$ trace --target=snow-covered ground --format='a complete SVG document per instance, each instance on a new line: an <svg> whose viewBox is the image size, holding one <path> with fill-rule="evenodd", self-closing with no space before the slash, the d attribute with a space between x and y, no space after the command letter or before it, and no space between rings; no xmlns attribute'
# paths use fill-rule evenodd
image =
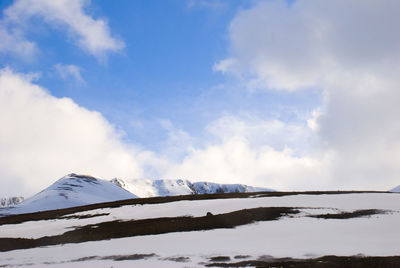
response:
<svg viewBox="0 0 400 268"><path fill-rule="evenodd" d="M22 265L43 266L46 262L58 267L90 267L94 266L111 267L200 267L212 257L219 256L229 256L233 262L236 255L248 255L255 259L264 255L270 255L274 257L290 257L307 258L331 254L347 256L361 254L373 256L383 256L400 255L398 224L400 220L400 194L392 193L360 193L356 194L310 195L293 195L278 197L270 197L182 201L158 204L138 205L131 205L115 208L105 208L76 213L67 216L110 213L107 215L83 219L71 218L67 219L34 221L0 226L0 237L14 237L37 238L47 235L61 234L77 226L108 221L182 216L184 215L203 216L208 212L219 214L246 208L269 207L298 207L301 213L273 221L258 222L229 229L217 229L205 231L180 232L155 235L148 235L74 244L69 244L5 252L0 252L0 265ZM330 219L312 218L306 216L330 213L350 212L360 209L376 209L388 211L383 214L347 219ZM149 254L145 259L118 261L112 260L116 255ZM70 262L81 258L87 258L82 261ZM183 260L187 262L179 262L175 260Z"/></svg>
<svg viewBox="0 0 400 268"><path fill-rule="evenodd" d="M119 220L134 220L164 217L175 217L187 215L198 217L206 215L207 212L212 212L214 215L239 210L246 208L269 207L303 207L302 212L310 214L335 213L343 211L351 211L359 209L378 209L395 211L400 210L400 204L396 204L400 201L400 195L394 194L380 194L354 194L332 195L298 195L279 197L271 197L235 199L225 199L182 201L158 204L136 205L132 205L114 208L106 208L89 210L68 215L69 216L78 216L102 214L109 214L96 217L81 219L64 219L41 221L26 222L21 224L0 226L0 237L9 237L38 238L47 235L56 235L61 234L69 230L73 226L81 226L108 221ZM42 229L45 223L47 229Z"/></svg>

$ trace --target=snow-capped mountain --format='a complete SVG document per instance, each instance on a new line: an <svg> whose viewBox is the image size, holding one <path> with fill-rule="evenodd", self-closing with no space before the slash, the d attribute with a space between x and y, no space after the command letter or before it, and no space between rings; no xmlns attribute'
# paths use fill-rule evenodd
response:
<svg viewBox="0 0 400 268"><path fill-rule="evenodd" d="M399 192L400 194L400 185L390 190L389 192Z"/></svg>
<svg viewBox="0 0 400 268"><path fill-rule="evenodd" d="M222 184L207 182L195 182L193 183L188 180L176 179L178 180L151 180L137 179L128 182L124 180L115 178L111 180L111 182L123 188L141 198L145 197L166 196L180 195L201 194L226 193L243 192L274 191L271 189L249 186L242 184Z"/></svg>
<svg viewBox="0 0 400 268"><path fill-rule="evenodd" d="M126 199L137 198L163 196L201 194L224 193L267 191L274 191L270 189L255 187L239 184L221 184L206 182L197 182L193 183L187 180L151 180L139 179L128 182L121 179L113 179L110 181L103 180L86 175L78 175L73 173L63 177L48 187L37 194L14 206L9 208L3 208L0 214L17 214L80 206L90 204L114 201ZM19 201L13 199L14 204ZM9 201L3 201L8 204Z"/></svg>
<svg viewBox="0 0 400 268"><path fill-rule="evenodd" d="M23 201L24 201L24 198L20 196L18 197L10 197L0 198L0 207L11 207L17 205Z"/></svg>
<svg viewBox="0 0 400 268"><path fill-rule="evenodd" d="M92 204L133 198L138 197L133 194L120 187L108 181L99 179L85 175L78 175L73 173L63 177L48 187L32 197L27 199L12 209L12 213L24 213L56 209Z"/></svg>
<svg viewBox="0 0 400 268"><path fill-rule="evenodd" d="M194 194L201 194L220 193L224 193L245 192L259 192L274 191L274 190L266 188L259 187L255 187L242 184L222 184L206 182L196 182L192 184L194 192Z"/></svg>

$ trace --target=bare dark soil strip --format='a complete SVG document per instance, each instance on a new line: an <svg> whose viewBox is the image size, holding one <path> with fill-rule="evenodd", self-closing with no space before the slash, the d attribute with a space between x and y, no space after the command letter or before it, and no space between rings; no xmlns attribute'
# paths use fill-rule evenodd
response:
<svg viewBox="0 0 400 268"><path fill-rule="evenodd" d="M384 210L372 209L364 209L362 210L358 210L351 212L347 212L335 213L331 214L331 213L326 214L314 215L310 215L309 217L317 218L330 219L347 219L361 217L365 217L374 215L379 214L384 214L388 212Z"/></svg>
<svg viewBox="0 0 400 268"><path fill-rule="evenodd" d="M252 257L249 255L238 255L234 256L234 259L246 259Z"/></svg>
<svg viewBox="0 0 400 268"><path fill-rule="evenodd" d="M386 257L361 257L355 256L351 257L333 256L325 256L320 258L312 259L271 259L270 261L256 260L251 260L232 263L223 262L206 264L207 267L280 267L285 268L289 267L304 268L323 268L327 267L348 268L396 268L400 267L400 256Z"/></svg>
<svg viewBox="0 0 400 268"><path fill-rule="evenodd" d="M178 257L172 257L164 258L164 260L179 262L189 262L192 260L188 257L182 256Z"/></svg>
<svg viewBox="0 0 400 268"><path fill-rule="evenodd" d="M212 262L225 262L230 261L230 257L228 256L215 256L217 257L212 257L208 259Z"/></svg>
<svg viewBox="0 0 400 268"><path fill-rule="evenodd" d="M309 195L338 194L371 193L388 193L390 192L370 191L308 191L304 192L263 192L241 193L212 194L190 195L159 197L143 198L129 199L111 202L100 203L68 208L31 213L12 215L2 217L0 216L0 225L7 224L13 224L22 223L28 221L34 221L56 219L62 216L79 212L96 209L119 207L129 205L135 205L156 204L188 200L205 200L218 199L241 198L277 197L295 195Z"/></svg>
<svg viewBox="0 0 400 268"><path fill-rule="evenodd" d="M114 255L101 257L97 256L93 256L85 257L77 259L72 260L69 262L78 262L96 260L112 260L116 261L135 260L141 260L150 258L158 256L157 255L153 253L151 254L141 254L121 255Z"/></svg>
<svg viewBox="0 0 400 268"><path fill-rule="evenodd" d="M237 226L244 225L259 221L267 221L276 220L283 216L299 213L299 210L287 207L261 207L259 208L247 209L221 214L199 217L191 217L187 216L179 217L171 217L125 221L117 221L105 222L79 227L74 230L66 232L62 235L41 237L37 239L15 238L0 238L0 251L8 251L18 249L24 249L37 247L70 243L77 243L91 241L105 240L114 238L118 238L147 235L161 234L173 232L195 231L225 228L233 228Z"/></svg>
<svg viewBox="0 0 400 268"><path fill-rule="evenodd" d="M157 256L157 255L153 253L151 254L141 254L123 255L114 255L101 258L104 260L124 261L129 260L139 260L151 258Z"/></svg>

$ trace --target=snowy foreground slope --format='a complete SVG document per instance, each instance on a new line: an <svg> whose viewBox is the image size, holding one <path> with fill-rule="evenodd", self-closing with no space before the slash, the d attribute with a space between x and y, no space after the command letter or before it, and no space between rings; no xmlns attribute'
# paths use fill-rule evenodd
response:
<svg viewBox="0 0 400 268"><path fill-rule="evenodd" d="M244 193L201 196L160 197L144 199L134 199L65 210L12 216L0 218L0 266L11 267L21 266L40 267L46 266L60 267L248 267L274 265L278 258L299 258L300 260L329 255L346 256L357 256L344 261L345 265L351 261L364 262L357 267L399 267L395 265L390 266L374 265L373 261L383 261L379 259L367 258L362 256L400 256L398 225L400 221L400 193L359 193L327 192L291 193L267 192L265 193ZM400 257L388 258L382 260L393 262L400 261Z"/></svg>
<svg viewBox="0 0 400 268"><path fill-rule="evenodd" d="M221 193L274 191L270 189L250 186L239 184L221 184L206 182L198 182L192 183L187 180L135 180L128 182L121 179L114 179L107 181L90 176L71 173L63 177L48 187L32 197L20 203L15 203L13 208L4 209L0 209L0 215L27 213L54 209L58 209L112 201L136 198L160 196L167 196L197 194L206 194Z"/></svg>

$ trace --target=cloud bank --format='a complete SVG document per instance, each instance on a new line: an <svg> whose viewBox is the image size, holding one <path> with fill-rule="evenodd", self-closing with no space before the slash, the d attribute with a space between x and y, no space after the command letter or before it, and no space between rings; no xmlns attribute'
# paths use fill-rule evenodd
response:
<svg viewBox="0 0 400 268"><path fill-rule="evenodd" d="M328 178L323 176L321 180L332 179L338 187L359 187L371 189L384 189L400 183L400 144L399 140L400 124L396 116L400 114L398 102L400 98L399 60L400 52L400 37L397 33L400 19L396 12L400 7L400 3L394 0L376 1L343 0L324 2L313 0L298 0L289 5L286 1L260 1L250 8L239 12L232 22L229 29L231 56L215 64L214 69L238 78L252 90L275 90L294 91L319 88L323 97L323 104L315 110L312 117L308 119L309 126L313 129L316 142L312 146L313 151L330 155L329 166L319 167L327 170ZM310 178L311 185L318 182Z"/></svg>
<svg viewBox="0 0 400 268"><path fill-rule="evenodd" d="M31 194L45 187L58 178L71 172L96 175L106 178L111 178L115 176L134 178L139 178L143 177L141 166L138 161L140 157L137 149L121 142L121 134L98 112L88 110L78 105L68 98L57 98L52 96L43 88L34 84L29 76L16 73L8 69L2 69L0 73L0 124L2 128L0 135L0 187L4 194Z"/></svg>
<svg viewBox="0 0 400 268"><path fill-rule="evenodd" d="M328 179L329 175L324 168L329 165L330 155L326 153L317 156L306 155L294 149L291 145L308 142L310 133L306 127L298 124L290 124L277 120L263 120L258 118L246 116L239 117L230 115L222 117L210 123L207 128L209 140L204 146L192 146L183 160L170 164L165 171L163 176L170 178L193 178L197 180L203 180L228 183L244 183L252 185L271 186L276 189L284 190L303 189L308 187L310 182L314 182L313 189L330 187L331 183Z"/></svg>

